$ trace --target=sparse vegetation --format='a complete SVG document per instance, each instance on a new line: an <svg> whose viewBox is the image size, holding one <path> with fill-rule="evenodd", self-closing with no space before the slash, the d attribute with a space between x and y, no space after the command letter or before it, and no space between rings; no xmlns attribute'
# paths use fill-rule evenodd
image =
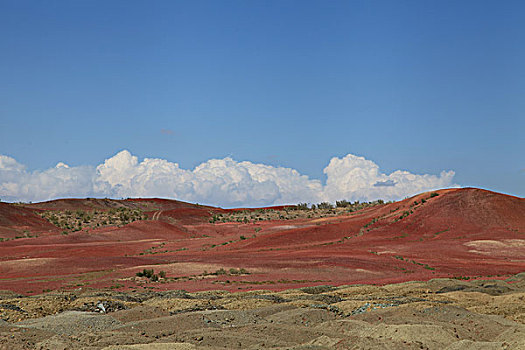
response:
<svg viewBox="0 0 525 350"><path fill-rule="evenodd" d="M409 211L404 211L402 215L399 218L399 220L401 220L413 213L413 211L411 210Z"/></svg>
<svg viewBox="0 0 525 350"><path fill-rule="evenodd" d="M297 203L296 209L299 210L309 210L308 203L299 203L298 205Z"/></svg>
<svg viewBox="0 0 525 350"><path fill-rule="evenodd" d="M447 229L434 233L434 236L437 236L442 233L446 232L450 230L448 227Z"/></svg>
<svg viewBox="0 0 525 350"><path fill-rule="evenodd" d="M261 221L280 220L287 220L311 218L331 217L346 214L378 205L384 204L384 200L378 200L370 202L362 202L356 201L352 203L346 200L336 201L336 206L328 202L324 202L316 204L312 204L309 209L308 203L300 203L296 205L277 209L272 208L234 211L223 213L216 213L211 216L209 220L210 223L233 223L254 224Z"/></svg>
<svg viewBox="0 0 525 350"><path fill-rule="evenodd" d="M231 269L227 270L223 268L219 268L221 269L215 271L214 273L209 273L205 272L204 271L203 276L208 275L217 275L215 276L227 275L231 276L232 275L246 275L250 273L245 269L243 268L236 269L234 268L229 268Z"/></svg>
<svg viewBox="0 0 525 350"><path fill-rule="evenodd" d="M79 231L88 228L94 228L113 225L114 226L121 226L139 220L144 220L148 218L140 209L131 209L122 207L120 208L113 208L107 211L99 210L86 211L82 210L70 211L72 210L56 211L46 211L41 213L40 215L54 225L64 230L75 231Z"/></svg>
<svg viewBox="0 0 525 350"><path fill-rule="evenodd" d="M154 272L154 270L152 269L143 269L143 271L137 272L136 275L138 277L144 277L151 278L153 276Z"/></svg>
<svg viewBox="0 0 525 350"><path fill-rule="evenodd" d="M380 218L373 218L372 220L363 226L363 228L366 228L372 225L378 221L379 221Z"/></svg>
<svg viewBox="0 0 525 350"><path fill-rule="evenodd" d="M167 249L161 250L166 244L166 242L164 242L158 245L154 246L153 246L139 253L139 255L150 255L167 253L187 250L189 249L184 247L173 250L169 250Z"/></svg>
<svg viewBox="0 0 525 350"><path fill-rule="evenodd" d="M334 208L332 204L327 202L322 202L317 205L317 208L322 210L323 209L332 209Z"/></svg>
<svg viewBox="0 0 525 350"><path fill-rule="evenodd" d="M25 238L35 238L40 236L36 234L31 234L28 230L24 230L23 233L23 235L16 235L16 236L11 238L5 237L0 237L0 242L8 241Z"/></svg>
<svg viewBox="0 0 525 350"><path fill-rule="evenodd" d="M336 207L340 208L344 208L349 206L352 204L346 200L342 200L340 201L336 201Z"/></svg>
<svg viewBox="0 0 525 350"><path fill-rule="evenodd" d="M157 274L156 275L153 269L143 269L143 270L136 273L137 278L138 277L145 277L149 279L150 281L155 282L159 281L159 279L165 279L166 277L166 273L165 271L161 271Z"/></svg>
<svg viewBox="0 0 525 350"><path fill-rule="evenodd" d="M409 262L416 265L421 266L426 269L429 270L435 270L435 268L430 266L427 264L421 263L411 259L405 258L401 256L397 255L392 256L396 259L407 262Z"/></svg>
<svg viewBox="0 0 525 350"><path fill-rule="evenodd" d="M450 278L460 280L470 280L471 278L472 277L464 276L453 276Z"/></svg>

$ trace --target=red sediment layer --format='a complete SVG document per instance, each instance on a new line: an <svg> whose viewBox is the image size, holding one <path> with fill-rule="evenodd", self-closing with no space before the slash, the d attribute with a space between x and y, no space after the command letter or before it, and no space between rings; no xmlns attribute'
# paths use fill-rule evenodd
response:
<svg viewBox="0 0 525 350"><path fill-rule="evenodd" d="M438 277L500 277L525 271L525 199L472 188L437 191L438 197L424 193L402 201L378 206L336 217L287 220L261 221L254 223L208 223L209 216L225 210L162 199L132 199L119 201L103 199L60 200L24 206L0 203L0 237L10 238L23 228L39 236L0 242L0 289L38 293L45 289L88 287L108 287L117 284L121 289L143 288L147 281L135 278L136 272L145 268L167 271L168 280L146 285L160 289L204 290L209 289L281 289L318 284L388 283L412 280L425 280ZM65 235L34 212L41 210L78 210L111 208L116 206L139 207L146 211L152 220L136 222L120 227L107 227ZM210 275L221 268L246 269L250 274Z"/></svg>

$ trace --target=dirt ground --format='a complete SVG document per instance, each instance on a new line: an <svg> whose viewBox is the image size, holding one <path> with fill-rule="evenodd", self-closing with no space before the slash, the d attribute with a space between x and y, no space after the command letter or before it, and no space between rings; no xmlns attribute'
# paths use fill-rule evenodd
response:
<svg viewBox="0 0 525 350"><path fill-rule="evenodd" d="M162 199L67 199L26 205L0 203L0 349L389 349L525 349L525 199L477 189L466 188L424 193L402 201L328 213L310 210L291 210L287 207L227 210ZM48 215L60 224L61 212L93 213L106 210L122 213L139 210L148 218L124 224L84 228L66 231L42 218ZM90 224L90 217L78 214L82 223Z"/></svg>
<svg viewBox="0 0 525 350"><path fill-rule="evenodd" d="M24 296L11 292L0 292L0 349L243 349L525 349L525 272L504 280L479 280L435 279L424 282L410 282L386 285L313 286L276 292L264 290L231 293L226 291L205 291L189 293L181 290L167 291L119 292L108 290L80 290L68 292L54 292L33 296Z"/></svg>
<svg viewBox="0 0 525 350"><path fill-rule="evenodd" d="M220 289L233 292L265 289L277 291L314 285L383 284L440 278L503 278L525 271L525 199L477 189L451 189L421 194L399 202L379 204L351 212L344 208L332 215L318 210L291 210L287 208L255 209L224 210L170 200L146 199L115 200L89 199L80 200L68 199L26 205L0 204L0 242L0 290L8 290L27 295L36 295L50 291L69 291L81 288L111 288L116 291L150 290L163 291L182 289L189 291L215 290ZM60 212L84 213L80 220L88 213L103 212L108 208L124 215L126 211L141 210L148 219L115 226L104 226L68 232L42 219L43 212L60 218ZM142 270L154 271L155 277L140 277ZM278 219L266 216L280 213Z"/></svg>

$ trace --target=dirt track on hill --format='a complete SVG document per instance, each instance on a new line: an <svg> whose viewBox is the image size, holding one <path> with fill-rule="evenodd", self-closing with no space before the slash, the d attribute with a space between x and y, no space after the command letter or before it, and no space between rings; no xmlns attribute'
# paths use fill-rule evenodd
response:
<svg viewBox="0 0 525 350"><path fill-rule="evenodd" d="M0 294L0 314L5 321L0 321L0 349L182 349L464 349L525 349L525 274L520 274L505 281L491 280L466 281L445 279L378 286L364 285L331 287L320 286L274 292L265 290L233 293L222 291L194 292L177 291L157 292L152 291L129 293L95 290L43 294L38 296L25 297L8 292Z"/></svg>

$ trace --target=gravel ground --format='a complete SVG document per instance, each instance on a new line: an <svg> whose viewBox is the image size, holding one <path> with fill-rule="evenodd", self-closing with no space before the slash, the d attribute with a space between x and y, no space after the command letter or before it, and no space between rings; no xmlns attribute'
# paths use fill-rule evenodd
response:
<svg viewBox="0 0 525 350"><path fill-rule="evenodd" d="M275 292L265 290L234 293L215 291L189 293L182 291L129 293L93 290L72 292L50 293L28 297L0 291L0 349L268 349L525 349L525 272L504 281L491 280L481 281L437 279L426 282L411 282L381 286L366 285L333 287L321 286Z"/></svg>

